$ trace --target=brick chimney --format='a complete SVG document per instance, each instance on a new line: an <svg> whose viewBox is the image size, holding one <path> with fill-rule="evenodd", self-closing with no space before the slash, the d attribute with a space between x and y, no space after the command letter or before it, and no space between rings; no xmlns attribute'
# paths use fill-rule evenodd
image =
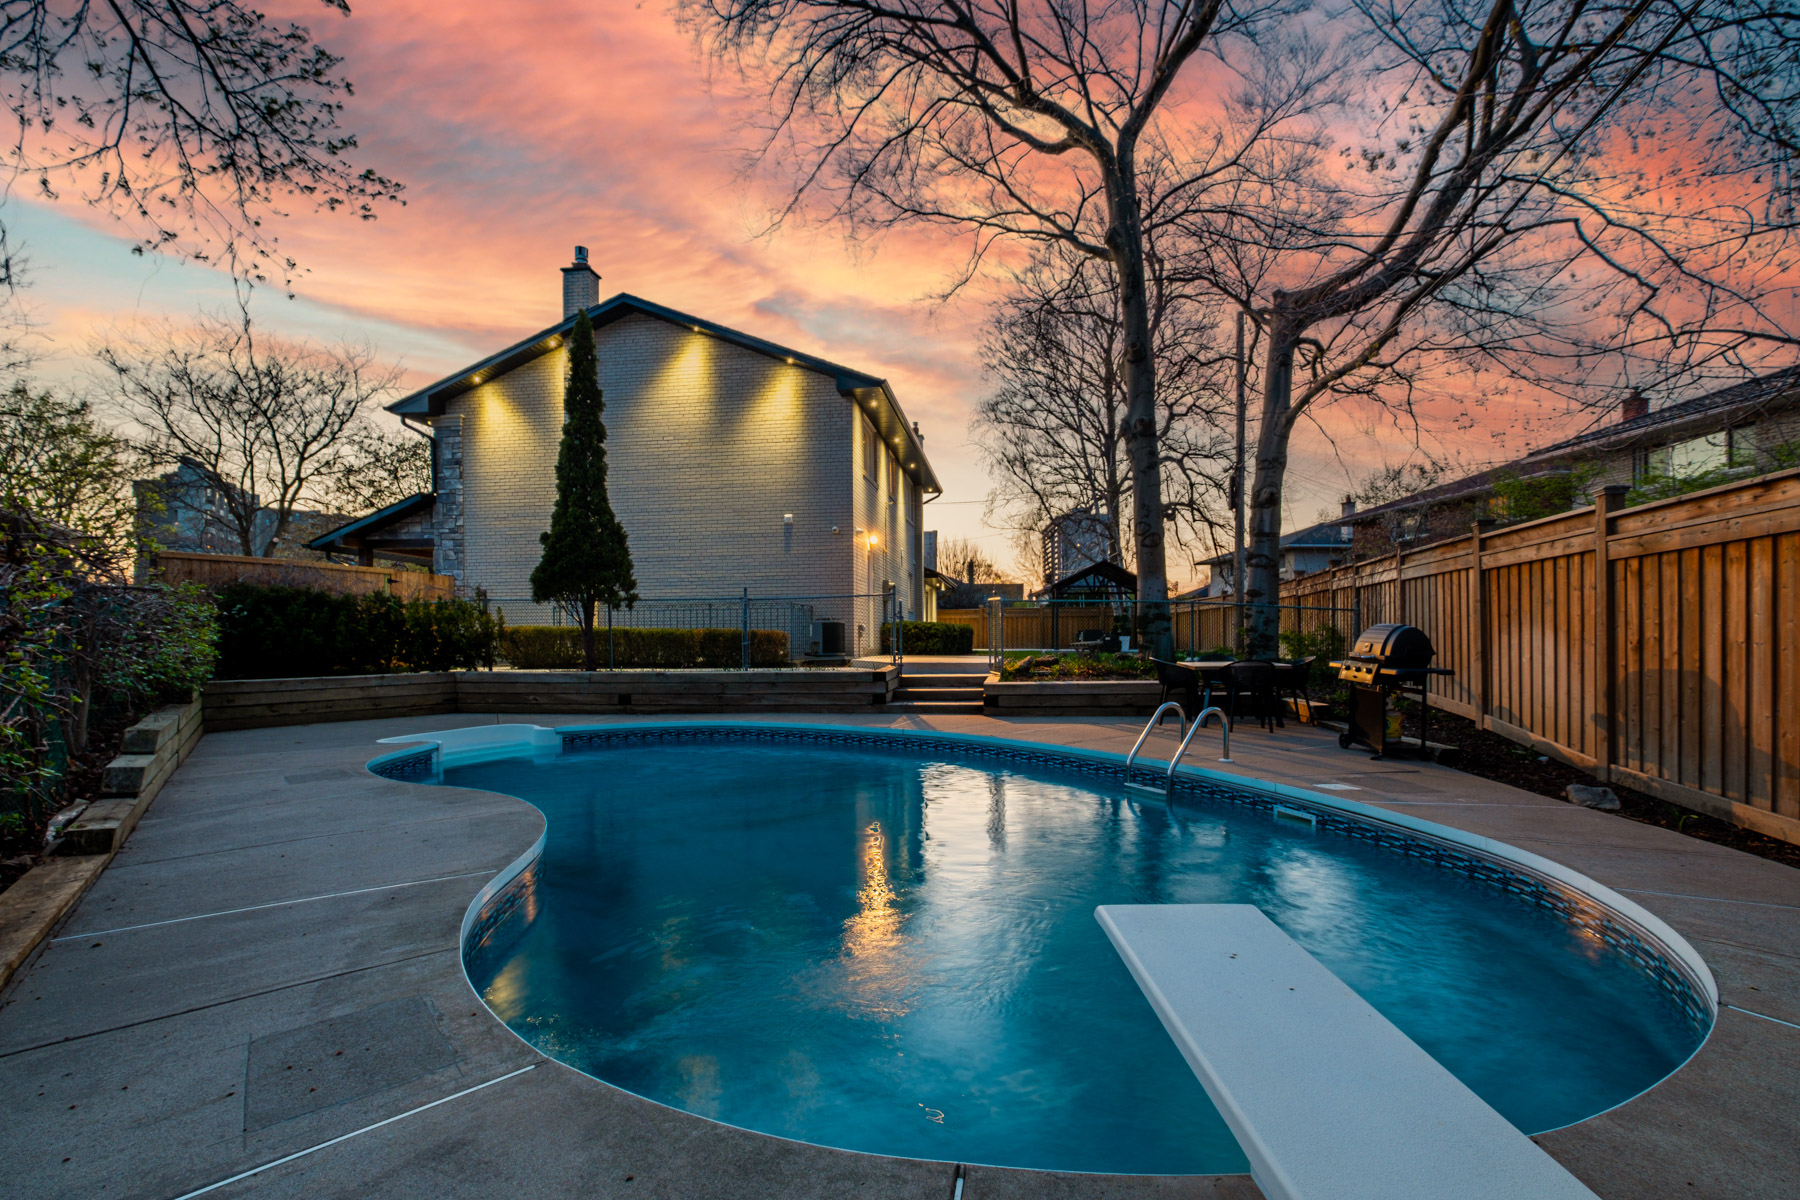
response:
<svg viewBox="0 0 1800 1200"><path fill-rule="evenodd" d="M1345 496L1341 498L1341 505L1340 518L1345 519L1355 514L1357 510L1357 502L1352 496Z"/></svg>
<svg viewBox="0 0 1800 1200"><path fill-rule="evenodd" d="M565 319L582 310L594 307L598 303L600 275L588 264L588 247L575 246L573 264L562 269L563 283L562 287L563 307L562 315Z"/></svg>
<svg viewBox="0 0 1800 1200"><path fill-rule="evenodd" d="M1621 423L1629 422L1647 416L1649 409L1648 398L1639 390L1634 389L1624 400L1621 413Z"/></svg>

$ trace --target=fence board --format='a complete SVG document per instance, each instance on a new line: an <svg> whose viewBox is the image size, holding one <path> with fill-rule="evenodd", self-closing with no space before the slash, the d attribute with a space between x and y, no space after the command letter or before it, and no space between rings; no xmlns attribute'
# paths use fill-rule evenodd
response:
<svg viewBox="0 0 1800 1200"><path fill-rule="evenodd" d="M1483 535L1478 559L1471 535L1333 569L1282 585L1282 602L1359 608L1362 626L1404 618L1425 628L1454 677L1434 682L1434 694L1447 707L1564 759L1629 782L1654 781L1657 794L1684 798L1765 832L1800 841L1800 471L1790 471L1616 513L1604 527L1592 508ZM1601 754L1604 729L1614 729L1613 759ZM1594 663L1609 664L1610 675L1596 675Z"/></svg>
<svg viewBox="0 0 1800 1200"><path fill-rule="evenodd" d="M291 586L336 593L360 595L387 591L404 600L453 598L457 581L451 576L393 568L352 566L309 561L163 551L151 557L150 570L170 584L192 582L208 587L238 582L268 586Z"/></svg>

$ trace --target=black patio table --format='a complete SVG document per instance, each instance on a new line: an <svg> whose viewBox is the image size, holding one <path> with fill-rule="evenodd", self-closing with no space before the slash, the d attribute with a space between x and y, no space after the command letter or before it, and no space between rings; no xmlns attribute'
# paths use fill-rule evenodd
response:
<svg viewBox="0 0 1800 1200"><path fill-rule="evenodd" d="M1227 671L1235 662L1248 660L1211 660L1178 661L1177 665L1192 669L1199 673L1202 683L1202 709L1212 706L1211 696L1214 688L1228 686ZM1273 660L1272 665L1278 677L1296 669L1294 664Z"/></svg>

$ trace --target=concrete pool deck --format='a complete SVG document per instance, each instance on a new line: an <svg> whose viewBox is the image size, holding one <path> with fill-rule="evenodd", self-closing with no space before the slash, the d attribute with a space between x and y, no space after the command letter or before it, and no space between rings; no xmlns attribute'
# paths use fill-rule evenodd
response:
<svg viewBox="0 0 1800 1200"><path fill-rule="evenodd" d="M124 848L47 944L0 995L0 1144L9 1195L36 1197L306 1196L311 1197L897 1197L951 1200L958 1166L857 1155L734 1130L633 1097L548 1060L510 1034L467 988L456 933L469 899L541 831L536 810L503 795L389 782L362 771L380 737L513 719L545 725L606 723L591 715L498 717L464 714L210 733L157 799ZM1304 786L1347 784L1346 796L1498 839L1567 864L1628 895L1685 935L1712 966L1725 1006L1707 1046L1670 1080L1619 1109L1536 1140L1606 1200L1642 1197L1790 1197L1800 1193L1800 871L1663 830L1536 796L1427 763L1373 761L1295 725L1271 735L1245 725L1233 739L1234 772ZM1259 1196L1248 1177L1139 1178L1041 1174L970 1166L963 1171L965 1200ZM932 729L1126 751L1141 724L1131 719L780 715L784 722ZM1215 767L1210 730L1196 740L1192 761ZM1165 735L1145 752L1166 755L1174 740Z"/></svg>

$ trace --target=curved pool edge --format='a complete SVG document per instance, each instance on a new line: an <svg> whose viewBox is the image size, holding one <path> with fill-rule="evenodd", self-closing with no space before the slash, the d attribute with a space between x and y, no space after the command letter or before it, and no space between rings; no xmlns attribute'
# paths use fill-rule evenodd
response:
<svg viewBox="0 0 1800 1200"><path fill-rule="evenodd" d="M1631 1103L1677 1076L1706 1046L1716 1028L1720 996L1711 968L1687 939L1641 905L1567 865L1498 840L1339 796L1264 779L1184 764L1176 768L1179 777L1311 806L1368 824L1391 827L1414 837L1436 841L1573 891L1638 929L1675 963L1706 1004L1705 1024L1691 1052L1662 1076L1638 1092L1576 1121L1533 1133L1534 1137L1582 1125ZM457 766L544 753L545 734L552 734L559 754L566 734L685 730L843 734L847 732L893 741L909 740L972 748L995 747L1120 768L1122 784L1126 754L1029 740L935 730L827 723L689 719L670 721L622 721L545 727L535 725L483 726L480 737L467 740L468 730L430 732L379 739L387 743L407 743L406 748L372 758L364 765L371 773L412 760L429 761L431 775L441 769L440 757ZM492 878L471 901L461 924L459 971L477 999L481 996L466 972L469 934L484 918L484 911L542 857L548 833L547 824L534 843ZM871 1153L792 1139L690 1113L694 1118L735 1130L847 1154ZM688 1112L630 1091L547 1056L586 1078L659 1107ZM1163 778L1168 761L1138 758L1136 776ZM986 1166L991 1170L1084 1175L1022 1167ZM1116 1178L1150 1179L1164 1177L1135 1175Z"/></svg>

